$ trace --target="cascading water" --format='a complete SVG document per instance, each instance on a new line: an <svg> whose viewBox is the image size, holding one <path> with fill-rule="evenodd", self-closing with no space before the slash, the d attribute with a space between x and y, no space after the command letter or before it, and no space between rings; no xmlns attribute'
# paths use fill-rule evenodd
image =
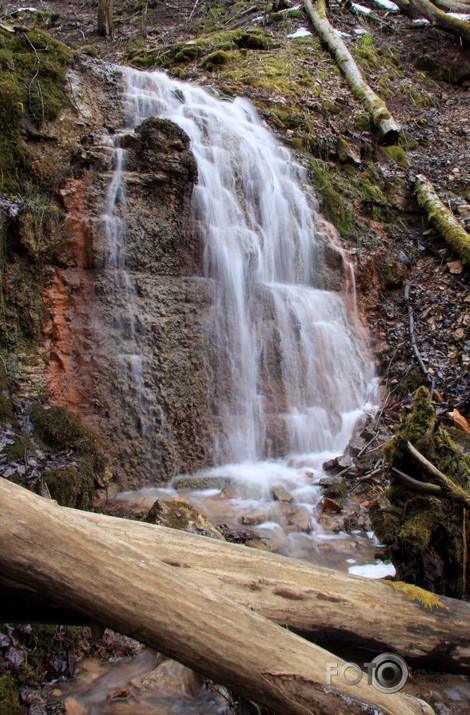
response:
<svg viewBox="0 0 470 715"><path fill-rule="evenodd" d="M214 319L209 330L209 359L214 378L216 420L219 428L214 438L215 463L234 463L308 452L341 451L350 435L351 419L355 419L365 397L368 367L364 348L352 324L341 294L323 289L319 276L323 275L321 249L316 239L312 198L302 186L305 182L304 171L262 123L248 100L223 101L199 87L177 82L160 73L126 71L129 123L136 126L147 117L156 116L171 119L188 134L200 177L193 193L193 212L204 247L204 272L214 283Z"/></svg>

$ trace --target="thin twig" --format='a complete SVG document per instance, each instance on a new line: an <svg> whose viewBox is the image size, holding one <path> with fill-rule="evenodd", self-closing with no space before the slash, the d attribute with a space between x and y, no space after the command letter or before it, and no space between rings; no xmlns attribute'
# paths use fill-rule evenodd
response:
<svg viewBox="0 0 470 715"><path fill-rule="evenodd" d="M35 47L28 37L27 33L25 33L24 36L31 47L36 57L37 62L37 66L36 71L29 84L28 91L29 102L32 110L31 103L31 89L34 82L39 75L40 67L40 59L38 55L37 51ZM44 106L40 84L38 81L39 90L39 94L41 102L42 114L42 119L44 120L45 113L44 112Z"/></svg>
<svg viewBox="0 0 470 715"><path fill-rule="evenodd" d="M199 0L195 0L193 7L187 22L189 23L190 22L195 11L196 10L199 3Z"/></svg>
<svg viewBox="0 0 470 715"><path fill-rule="evenodd" d="M431 377L423 361L417 346L414 329L414 322L413 313L409 298L410 290L410 282L405 283L404 298L408 309L410 338L413 351L418 361L420 367L427 381L431 387L431 400L434 392L434 378Z"/></svg>

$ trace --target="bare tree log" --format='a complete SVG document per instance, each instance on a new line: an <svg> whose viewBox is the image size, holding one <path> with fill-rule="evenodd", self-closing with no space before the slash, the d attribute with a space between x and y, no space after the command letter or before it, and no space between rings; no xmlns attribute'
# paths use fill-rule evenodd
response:
<svg viewBox="0 0 470 715"><path fill-rule="evenodd" d="M439 470L409 442L407 442L407 448L412 457L417 461L432 478L435 481L439 484L444 495L451 500L461 504L468 509L470 509L470 493L458 485Z"/></svg>
<svg viewBox="0 0 470 715"><path fill-rule="evenodd" d="M383 143L396 143L400 133L400 128L388 110L384 102L371 88L364 80L358 67L349 51L340 36L336 34L327 17L325 0L318 0L316 10L311 0L304 0L304 5L315 29L330 51L334 56L338 65L355 97L361 102L370 115L374 125L378 132L379 141Z"/></svg>
<svg viewBox="0 0 470 715"><path fill-rule="evenodd" d="M179 575L174 568L130 545L91 522L6 480L0 480L0 566L6 576L34 587L62 606L73 604L79 613L92 617L97 623L133 637L224 685L247 698L286 715L374 712L401 715L434 712L425 703L401 693L385 694L368 685L366 675L353 687L334 675L329 685L327 677L329 663L344 664L340 659L208 588L198 585Z"/></svg>
<svg viewBox="0 0 470 715"><path fill-rule="evenodd" d="M418 205L424 209L428 219L434 226L446 242L460 258L464 264L470 265L470 236L448 208L443 203L437 194L432 185L424 175L418 175L416 178L416 185L415 189Z"/></svg>
<svg viewBox="0 0 470 715"><path fill-rule="evenodd" d="M392 651L399 653L409 662L435 664L450 671L470 672L470 647L467 635L467 625L470 620L470 604L443 597L437 600L442 605L428 611L419 600L410 601L401 593L395 593L387 582L375 582L281 556L149 524L84 512L62 509L66 513L70 512L73 519L100 526L104 532L126 540L141 552L143 558L150 555L179 570L183 577L212 589L278 623L286 626L329 648L353 647L373 657L379 652ZM401 619L395 619L398 611Z"/></svg>
<svg viewBox="0 0 470 715"><path fill-rule="evenodd" d="M425 18L433 25L443 30L459 37L466 42L470 42L470 22L462 19L453 17L442 10L428 0L397 0L397 3L402 11L414 18ZM459 13L469 13L468 6L465 10L458 10Z"/></svg>

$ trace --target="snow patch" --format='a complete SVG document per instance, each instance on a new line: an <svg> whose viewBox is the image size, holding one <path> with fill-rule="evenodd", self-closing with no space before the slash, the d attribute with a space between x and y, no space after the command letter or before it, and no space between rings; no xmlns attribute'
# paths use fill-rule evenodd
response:
<svg viewBox="0 0 470 715"><path fill-rule="evenodd" d="M371 9L365 6L359 4L353 3L352 2L352 6L353 10L359 13L367 15L371 14Z"/></svg>
<svg viewBox="0 0 470 715"><path fill-rule="evenodd" d="M418 26L418 27L430 24L429 20L428 20L424 18L418 18L411 21L414 26Z"/></svg>
<svg viewBox="0 0 470 715"><path fill-rule="evenodd" d="M305 28L301 27L293 33L287 35L287 38L292 39L302 38L305 37L313 35L310 31Z"/></svg>
<svg viewBox="0 0 470 715"><path fill-rule="evenodd" d="M373 0L376 4L390 11L394 12L398 12L399 8L395 3L390 0Z"/></svg>
<svg viewBox="0 0 470 715"><path fill-rule="evenodd" d="M375 564L367 564L352 566L348 568L348 572L353 575L361 576L365 578L374 579L379 579L388 576L396 576L396 569L392 563L385 563L379 559Z"/></svg>
<svg viewBox="0 0 470 715"><path fill-rule="evenodd" d="M470 22L470 14L464 13L460 13L449 12L447 15L456 19L461 20L466 22Z"/></svg>

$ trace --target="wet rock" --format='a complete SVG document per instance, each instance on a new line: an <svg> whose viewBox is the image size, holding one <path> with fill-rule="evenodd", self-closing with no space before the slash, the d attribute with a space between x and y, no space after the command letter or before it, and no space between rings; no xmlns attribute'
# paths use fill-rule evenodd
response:
<svg viewBox="0 0 470 715"><path fill-rule="evenodd" d="M273 499L276 501L289 503L293 501L293 496L282 486L273 487L272 492Z"/></svg>
<svg viewBox="0 0 470 715"><path fill-rule="evenodd" d="M233 487L233 481L228 477L219 476L215 477L207 476L184 476L174 480L172 486L179 491L200 490L216 489L220 490Z"/></svg>
<svg viewBox="0 0 470 715"><path fill-rule="evenodd" d="M325 497L322 503L322 511L327 513L334 512L338 513L342 511L342 506L335 500L328 497Z"/></svg>
<svg viewBox="0 0 470 715"><path fill-rule="evenodd" d="M197 533L221 540L225 539L220 531L210 523L206 516L197 511L189 502L179 498L171 500L156 500L155 502L143 520L147 522L193 533Z"/></svg>
<svg viewBox="0 0 470 715"><path fill-rule="evenodd" d="M325 489L325 496L332 499L336 499L345 497L347 493L347 487L344 478L340 477L326 477L319 480L318 484Z"/></svg>
<svg viewBox="0 0 470 715"><path fill-rule="evenodd" d="M353 459L348 455L341 455L325 462L322 466L325 471L336 472L342 471L347 469L351 469L354 465Z"/></svg>

